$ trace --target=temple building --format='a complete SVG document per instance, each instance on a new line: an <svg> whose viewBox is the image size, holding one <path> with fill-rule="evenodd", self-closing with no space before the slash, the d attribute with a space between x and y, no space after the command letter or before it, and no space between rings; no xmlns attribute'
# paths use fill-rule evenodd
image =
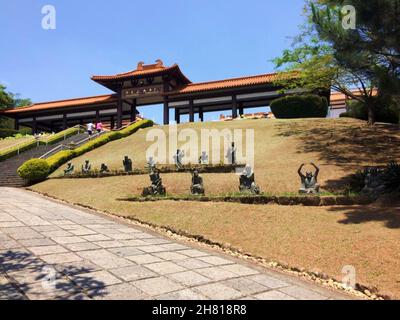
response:
<svg viewBox="0 0 400 320"><path fill-rule="evenodd" d="M232 119L244 114L246 108L266 107L275 99L282 96L274 82L277 73L262 74L253 76L198 83L192 83L182 72L179 65L165 66L161 60L157 60L155 64L146 65L142 62L138 63L136 69L128 72L112 75L103 75L91 76L92 80L112 91L112 94L38 103L29 106L1 111L1 115L15 119L16 130L21 125L32 127L32 131L42 130L59 131L78 124L101 121L109 124L111 128L120 128L125 123L135 121L138 114L138 108L163 104L163 123L168 124L173 120L179 123L182 115L189 115L189 121L193 122L197 113L201 122L204 120L204 113L209 112L231 111ZM175 119L170 119L170 112L173 108ZM292 90L286 93L302 92L300 90Z"/></svg>

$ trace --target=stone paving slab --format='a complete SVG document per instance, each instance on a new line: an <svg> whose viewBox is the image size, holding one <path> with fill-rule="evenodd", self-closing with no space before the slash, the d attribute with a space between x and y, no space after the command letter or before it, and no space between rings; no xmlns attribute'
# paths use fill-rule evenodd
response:
<svg viewBox="0 0 400 320"><path fill-rule="evenodd" d="M194 244L179 243L146 229L125 223L113 218L60 203L21 189L0 188L0 300L11 299L112 300L116 299L199 300L207 299L284 300L346 299L351 297L335 291L227 256Z"/></svg>

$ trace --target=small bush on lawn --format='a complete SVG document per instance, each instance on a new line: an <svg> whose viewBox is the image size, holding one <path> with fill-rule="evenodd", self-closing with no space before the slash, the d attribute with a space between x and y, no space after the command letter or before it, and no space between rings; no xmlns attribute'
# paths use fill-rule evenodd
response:
<svg viewBox="0 0 400 320"><path fill-rule="evenodd" d="M301 118L324 118L327 116L328 108L328 103L326 98L317 95L309 94L307 95L297 95L287 96L274 100L271 104L271 109L276 118L280 119Z"/></svg>
<svg viewBox="0 0 400 320"><path fill-rule="evenodd" d="M0 128L0 139L7 138L7 137L11 137L19 133L18 131L12 129L4 128Z"/></svg>
<svg viewBox="0 0 400 320"><path fill-rule="evenodd" d="M31 159L23 164L23 165L19 167L17 171L19 175L29 183L32 183L41 181L45 179L46 179L50 171L50 167L46 160L42 159Z"/></svg>

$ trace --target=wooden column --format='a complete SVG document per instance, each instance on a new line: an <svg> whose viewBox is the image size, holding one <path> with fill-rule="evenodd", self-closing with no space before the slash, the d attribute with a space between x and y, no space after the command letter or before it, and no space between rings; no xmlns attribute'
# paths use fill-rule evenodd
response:
<svg viewBox="0 0 400 320"><path fill-rule="evenodd" d="M179 108L175 108L175 121L178 125L180 122L180 110Z"/></svg>
<svg viewBox="0 0 400 320"><path fill-rule="evenodd" d="M67 115L65 114L63 114L63 130L67 129L68 126L67 121Z"/></svg>
<svg viewBox="0 0 400 320"><path fill-rule="evenodd" d="M15 130L19 130L19 119L17 118L15 118L14 127Z"/></svg>
<svg viewBox="0 0 400 320"><path fill-rule="evenodd" d="M169 125L169 106L168 97L165 96L164 98L164 102L163 113L164 125Z"/></svg>
<svg viewBox="0 0 400 320"><path fill-rule="evenodd" d="M194 102L195 101L191 100L189 102L189 122L193 123L194 121Z"/></svg>
<svg viewBox="0 0 400 320"><path fill-rule="evenodd" d="M199 117L201 122L204 122L204 114L203 109L200 105L199 110Z"/></svg>
<svg viewBox="0 0 400 320"><path fill-rule="evenodd" d="M238 107L237 98L235 94L233 97L232 95L232 118L234 119L238 117Z"/></svg>
<svg viewBox="0 0 400 320"><path fill-rule="evenodd" d="M110 121L110 128L111 130L114 129L115 125L115 121L114 116L111 116Z"/></svg>
<svg viewBox="0 0 400 320"><path fill-rule="evenodd" d="M98 110L96 110L96 123L100 122L100 111Z"/></svg>
<svg viewBox="0 0 400 320"><path fill-rule="evenodd" d="M122 126L122 110L122 93L120 90L118 94L117 111L117 124L116 122L117 129L120 129Z"/></svg>
<svg viewBox="0 0 400 320"><path fill-rule="evenodd" d="M239 103L239 114L241 117L244 113L243 103Z"/></svg>
<svg viewBox="0 0 400 320"><path fill-rule="evenodd" d="M37 123L36 116L33 116L32 129L32 134L35 134L37 130Z"/></svg>
<svg viewBox="0 0 400 320"><path fill-rule="evenodd" d="M133 122L136 120L137 104L137 100L135 99L133 99L131 107L131 114L130 121Z"/></svg>

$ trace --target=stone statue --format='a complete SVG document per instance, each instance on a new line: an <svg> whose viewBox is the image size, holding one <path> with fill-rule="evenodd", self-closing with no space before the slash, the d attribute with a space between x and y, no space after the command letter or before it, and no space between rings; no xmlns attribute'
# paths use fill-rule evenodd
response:
<svg viewBox="0 0 400 320"><path fill-rule="evenodd" d="M235 165L237 163L236 159L236 155L237 149L234 142L233 141L230 147L229 147L227 151L226 156L229 165L230 164Z"/></svg>
<svg viewBox="0 0 400 320"><path fill-rule="evenodd" d="M148 171L150 172L151 170L155 168L156 164L156 162L155 162L153 157L149 157L147 162L146 165L146 169L150 170Z"/></svg>
<svg viewBox="0 0 400 320"><path fill-rule="evenodd" d="M198 170L194 170L192 174L192 180L191 189L191 193L194 195L204 195L205 193L204 187L203 184L203 179L199 174Z"/></svg>
<svg viewBox="0 0 400 320"><path fill-rule="evenodd" d="M124 171L127 172L131 172L133 171L132 160L127 156L125 156L123 160Z"/></svg>
<svg viewBox="0 0 400 320"><path fill-rule="evenodd" d="M320 169L313 163L310 164L315 168L315 172L314 173L310 172L306 172L305 176L302 172L302 170L305 165L306 164L302 164L298 170L298 173L301 179L301 188L299 189L299 193L306 194L314 194L319 193L319 189L320 187L317 181L318 176Z"/></svg>
<svg viewBox="0 0 400 320"><path fill-rule="evenodd" d="M110 172L110 171L107 165L103 163L102 162L100 169L100 173L106 173Z"/></svg>
<svg viewBox="0 0 400 320"><path fill-rule="evenodd" d="M255 176L251 166L250 165L246 165L243 172L240 176L240 184L239 188L240 192L249 192L253 194L260 194L261 192L260 188L256 185L255 180Z"/></svg>
<svg viewBox="0 0 400 320"><path fill-rule="evenodd" d="M90 165L89 160L85 160L85 164L83 165L82 166L82 173L86 174L90 172L91 170L91 163Z"/></svg>
<svg viewBox="0 0 400 320"><path fill-rule="evenodd" d="M377 168L373 167L371 168L367 168L364 172L364 186L362 190L361 189L361 193L366 194L372 195L373 196L377 196L384 193L386 188L385 187L384 174L385 174L384 170Z"/></svg>
<svg viewBox="0 0 400 320"><path fill-rule="evenodd" d="M199 158L199 164L209 164L209 159L208 155L204 150Z"/></svg>
<svg viewBox="0 0 400 320"><path fill-rule="evenodd" d="M177 149L176 153L173 158L174 158L175 164L177 169L178 169L182 168L183 162L182 164L182 159L183 159L185 155L184 151L183 151L179 149Z"/></svg>
<svg viewBox="0 0 400 320"><path fill-rule="evenodd" d="M64 175L69 175L73 174L74 169L74 165L70 162L67 164L67 168L64 171Z"/></svg>
<svg viewBox="0 0 400 320"><path fill-rule="evenodd" d="M142 194L143 197L151 196L164 195L166 194L166 190L164 186L162 184L162 180L160 176L158 168L152 167L151 171L150 171L149 175L151 182L151 186L149 187L144 188Z"/></svg>

